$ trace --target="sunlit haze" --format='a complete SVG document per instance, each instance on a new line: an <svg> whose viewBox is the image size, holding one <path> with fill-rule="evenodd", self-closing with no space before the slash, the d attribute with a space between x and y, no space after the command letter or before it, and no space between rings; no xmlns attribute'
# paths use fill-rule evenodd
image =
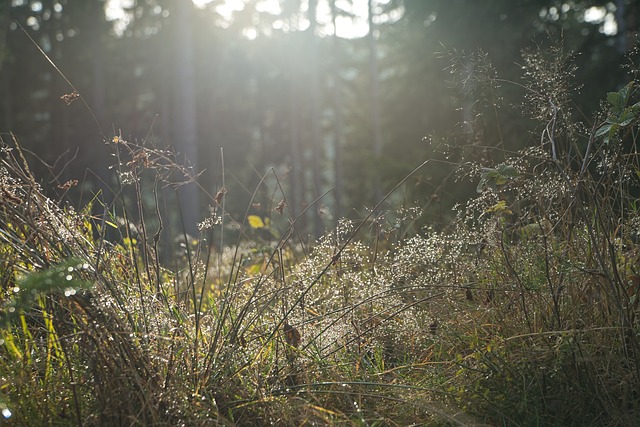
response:
<svg viewBox="0 0 640 427"><path fill-rule="evenodd" d="M367 0L355 0L349 1L344 0L336 2L336 7L350 12L354 18L342 17L336 18L337 36L345 38L356 38L364 36L368 32L367 17ZM246 0L227 0L215 6L216 12L222 16L225 20L232 21L234 13L243 10L246 4ZM321 1L318 5L318 20L323 34L333 34L329 6L326 2ZM275 16L282 14L279 0L263 0L256 3L256 11L265 13L269 13ZM193 0L194 4L199 7L205 7L214 0ZM303 15L300 24L302 30L308 27L308 22ZM281 29L284 25L282 21L274 21L274 29ZM388 0L381 2L385 4Z"/></svg>
<svg viewBox="0 0 640 427"><path fill-rule="evenodd" d="M336 32L339 37L346 38L356 38L363 37L368 32L367 15L367 0L337 0L335 6L350 13L352 17L339 16L336 20ZM118 34L122 34L127 27L131 19L125 9L134 6L134 0L107 0L106 9L107 18L114 23L114 31ZM224 27L233 21L235 13L242 11L246 6L246 0L226 0L221 2L215 2L213 8L223 21L220 25ZM319 35L334 35L334 30L331 20L329 5L326 1L319 1L318 6ZM282 11L278 0L263 0L257 2L255 8L257 12L270 14L275 16L281 15ZM309 25L305 15L307 5L303 3L297 30L305 30ZM285 20L276 19L273 24L273 30L287 30ZM210 7L214 0L193 0L194 4L200 8ZM253 29L247 29L243 32L247 38L256 38L257 32ZM398 20L400 12L396 12L396 17L392 14L388 19ZM389 0L385 0L379 3L387 3Z"/></svg>

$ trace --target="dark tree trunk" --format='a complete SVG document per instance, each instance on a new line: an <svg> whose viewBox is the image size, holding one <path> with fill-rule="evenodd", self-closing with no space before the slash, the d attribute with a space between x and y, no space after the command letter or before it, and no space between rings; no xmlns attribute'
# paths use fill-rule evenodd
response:
<svg viewBox="0 0 640 427"><path fill-rule="evenodd" d="M11 1L6 0L1 2L0 3L0 71L2 71L2 65L7 51L6 46L6 39L7 33L9 29L9 25L11 21Z"/></svg>
<svg viewBox="0 0 640 427"><path fill-rule="evenodd" d="M109 158L108 150L104 140L112 136L113 130L106 113L106 78L105 73L107 52L105 37L108 33L108 24L104 15L104 1L89 2L89 25L84 30L90 44L92 53L92 89L90 101L91 108L95 116L98 127L97 131L87 131L86 142L93 146L90 150L89 162L98 178L97 188L101 189L103 202L108 205L112 200L112 195L110 187L111 175L108 170L108 164L103 160ZM95 206L99 213L100 206Z"/></svg>
<svg viewBox="0 0 640 427"><path fill-rule="evenodd" d="M310 25L308 31L308 42L310 46L311 59L309 63L311 68L310 79L310 96L311 106L310 119L311 139L312 187L312 199L316 199L322 192L321 170L322 152L322 143L320 135L320 111L319 88L318 51L318 42L315 35L315 31L317 24L317 0L309 0L309 17ZM311 209L313 221L313 234L316 238L320 236L322 232L322 223L320 215L320 203L316 203Z"/></svg>
<svg viewBox="0 0 640 427"><path fill-rule="evenodd" d="M375 26L373 21L374 11L373 0L368 0L368 20L369 30L367 36L369 47L369 69L371 97L370 104L371 133L373 144L374 169L372 179L374 191L374 204L380 202L383 196L381 186L381 178L379 170L382 155L383 143L380 121L380 94L379 83L378 62L375 30Z"/></svg>
<svg viewBox="0 0 640 427"><path fill-rule="evenodd" d="M342 89L340 73L340 64L339 39L337 35L337 9L335 4L335 0L330 1L332 22L334 30L333 43L333 62L332 66L333 90L332 95L334 115L335 115L334 126L333 154L334 178L335 216L337 222L343 216L342 207L343 180L342 177L342 150L344 131L344 125L341 104L341 91Z"/></svg>
<svg viewBox="0 0 640 427"><path fill-rule="evenodd" d="M174 100L173 105L173 121L174 125L172 145L181 153L185 162L193 167L192 171L194 176L198 173L198 146L194 81L195 77L192 32L191 27L192 23L191 16L193 5L189 2L179 0L176 4L174 31L174 63L175 69L173 79ZM199 217L199 202L196 184L187 184L178 189L179 202L186 232L194 237L197 233L197 224Z"/></svg>

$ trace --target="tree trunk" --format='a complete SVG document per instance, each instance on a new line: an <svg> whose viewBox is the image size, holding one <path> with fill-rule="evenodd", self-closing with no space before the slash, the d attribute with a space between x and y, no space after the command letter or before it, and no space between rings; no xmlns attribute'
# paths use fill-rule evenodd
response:
<svg viewBox="0 0 640 427"><path fill-rule="evenodd" d="M178 1L176 5L176 11L174 27L174 59L175 72L173 78L174 102L173 116L174 120L173 139L172 143L184 157L185 162L193 167L192 171L194 176L198 173L197 167L198 148L194 82L195 77L192 33L191 28L191 14L193 7L192 2ZM187 233L193 236L197 235L197 222L199 218L199 202L196 184L187 184L178 189L179 201L185 228Z"/></svg>
<svg viewBox="0 0 640 427"><path fill-rule="evenodd" d="M47 76L49 96L48 98L49 108L48 124L49 128L49 152L46 153L45 158L50 161L75 149L70 144L68 132L68 108L60 98L64 94L71 92L72 90L62 77L53 68L49 67L43 72ZM60 28L60 20L50 19L42 22L39 44L48 56L57 66L62 67L63 57L60 44L56 37L56 33ZM59 177L59 181L63 182L69 179L76 179L76 176L72 176L70 170L66 168ZM43 3L44 10L54 10L54 0L49 0Z"/></svg>
<svg viewBox="0 0 640 427"><path fill-rule="evenodd" d="M297 217L304 208L304 203L306 191L304 171L304 155L300 135L300 122L301 118L300 111L300 67L298 60L300 53L300 47L295 39L292 41L292 49L288 56L290 61L288 69L290 73L289 84L289 134L291 150L291 157L290 184L291 193L289 196L289 206L294 219L297 218L296 227L299 230L306 230L305 216ZM291 18L289 24L292 29L297 27L297 23Z"/></svg>
<svg viewBox="0 0 640 427"><path fill-rule="evenodd" d="M310 25L308 29L308 41L310 45L311 60L310 61L311 72L310 77L310 90L311 106L310 117L312 166L312 199L316 199L322 192L321 183L321 170L322 150L320 134L320 113L318 63L318 42L315 35L315 31L317 24L317 0L309 0L309 17ZM320 215L320 201L311 209L313 221L313 234L316 238L320 236L322 232L322 223Z"/></svg>
<svg viewBox="0 0 640 427"><path fill-rule="evenodd" d="M333 42L333 64L332 68L333 88L333 92L332 96L334 113L335 117L334 122L334 128L333 153L335 213L336 224L343 215L342 210L342 196L343 190L342 167L342 150L344 131L344 125L341 104L341 93L342 87L341 82L339 57L340 59L339 45L340 41L337 35L337 23L336 25L337 15L336 0L330 1L332 24L334 29Z"/></svg>
<svg viewBox="0 0 640 427"><path fill-rule="evenodd" d="M106 81L105 70L107 66L105 59L108 55L105 43L105 37L108 33L108 25L104 13L104 2L100 1L88 4L89 25L83 29L85 36L89 41L92 53L92 83L91 106L97 122L99 136L95 131L87 129L84 138L94 144L90 151L89 162L98 178L97 188L101 190L103 203L108 204L112 203L111 182L111 174L104 160L109 158L109 150L102 140L113 136L106 110ZM100 206L95 206L96 213L102 214Z"/></svg>
<svg viewBox="0 0 640 427"><path fill-rule="evenodd" d="M372 179L374 192L374 204L379 203L383 196L381 186L380 165L382 156L383 142L380 123L380 96L378 66L377 49L375 37L375 28L373 20L374 9L373 0L368 0L368 20L369 30L367 35L369 47L369 68L371 97L370 108L371 132L373 144L373 152L374 162L373 175Z"/></svg>
<svg viewBox="0 0 640 427"><path fill-rule="evenodd" d="M616 44L617 49L620 54L627 54L627 39L628 35L627 32L625 15L626 9L624 0L616 0L615 4L616 6L616 10L615 15L617 27Z"/></svg>
<svg viewBox="0 0 640 427"><path fill-rule="evenodd" d="M7 51L6 46L6 36L9 29L9 25L11 21L11 1L7 0L0 2L0 72L2 69L2 65Z"/></svg>

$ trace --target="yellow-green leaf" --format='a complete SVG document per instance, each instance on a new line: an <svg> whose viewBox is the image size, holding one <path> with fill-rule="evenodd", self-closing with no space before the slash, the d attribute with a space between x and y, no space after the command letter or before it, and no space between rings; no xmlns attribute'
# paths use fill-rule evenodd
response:
<svg viewBox="0 0 640 427"><path fill-rule="evenodd" d="M486 209L486 213L493 213L508 214L506 215L512 214L512 212L506 205L506 201L502 200L499 201L499 202L492 206Z"/></svg>
<svg viewBox="0 0 640 427"><path fill-rule="evenodd" d="M255 215L249 215L247 219L249 223L250 226L255 229L263 228L265 227L265 223L263 221L259 216Z"/></svg>

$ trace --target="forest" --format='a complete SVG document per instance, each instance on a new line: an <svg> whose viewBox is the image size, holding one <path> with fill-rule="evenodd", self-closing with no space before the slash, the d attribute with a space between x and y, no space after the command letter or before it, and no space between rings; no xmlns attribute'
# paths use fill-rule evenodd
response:
<svg viewBox="0 0 640 427"><path fill-rule="evenodd" d="M640 161L636 143L640 122L640 0L485 0L0 0L0 421L0 425L147 426L269 425L440 426L623 426L640 424L640 185Z"/></svg>

